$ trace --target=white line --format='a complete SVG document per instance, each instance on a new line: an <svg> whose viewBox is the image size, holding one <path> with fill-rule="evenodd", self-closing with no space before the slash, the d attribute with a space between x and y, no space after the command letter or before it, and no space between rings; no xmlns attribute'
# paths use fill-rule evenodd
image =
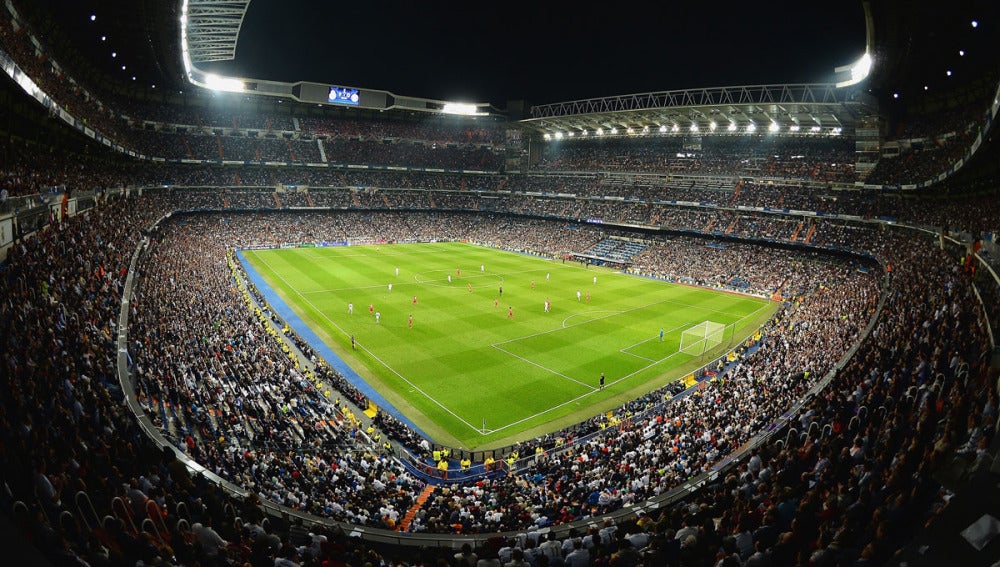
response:
<svg viewBox="0 0 1000 567"><path fill-rule="evenodd" d="M543 415L580 400L595 393L595 390L588 392L547 409L529 416L520 419L506 425L495 428L492 432L498 432L520 424ZM653 361L644 367L640 368L633 372L608 383L609 386L626 380L672 358L681 352L677 351L657 361ZM770 305L769 302L754 311L751 315L759 312ZM672 329L671 332L684 327L684 325Z"/></svg>
<svg viewBox="0 0 1000 567"><path fill-rule="evenodd" d="M597 389L588 392L530 416L525 417L503 426L493 429L493 432L498 432L517 425L545 414L578 401L599 391ZM657 365L680 353L678 351L658 361L654 362L631 373L609 383L608 385L613 385L628 379Z"/></svg>
<svg viewBox="0 0 1000 567"><path fill-rule="evenodd" d="M346 291L370 289L386 289L387 284L377 284L379 285L362 286L356 287L334 288L301 292L296 289L296 293L300 295L324 293L329 293ZM392 285L402 287L409 284L403 283L397 284L394 281Z"/></svg>
<svg viewBox="0 0 1000 567"><path fill-rule="evenodd" d="M630 349L636 346L653 340L658 337L652 337L652 338L641 341L625 347L619 351L626 354L647 360L651 361L655 361L655 359L649 359L626 351ZM688 324L684 324L670 329L664 332L664 335L668 335L673 332L680 329L684 328Z"/></svg>
<svg viewBox="0 0 1000 567"><path fill-rule="evenodd" d="M664 303L673 304L709 312L731 315L729 311L708 308L673 300L663 300L621 311L595 311L590 313L612 313L607 316L567 325L566 321L583 313L567 317L563 322L562 327L492 344L490 346L537 367L556 375L589 388L590 391L544 410L499 427L490 429L490 434L508 429L530 420L554 411L592 395L600 390L566 375L554 371L500 347L505 344L550 333L604 319L620 314L643 309ZM360 347L374 359L430 401L474 431L481 433L482 429L471 424L418 387L393 368L377 357L368 349ZM608 386L619 383L666 361L681 353L677 351L659 360L653 360L630 353L625 353L651 362L649 364L608 383ZM347 333L292 286L262 258L267 267L316 311L320 313L330 324L346 335ZM733 325L758 313L770 306L770 301L751 313L737 320ZM526 270L516 273L530 273L544 270ZM671 330L671 332L683 327L683 325ZM344 288L348 289L364 289L362 288ZM319 291L307 293L319 293Z"/></svg>
<svg viewBox="0 0 1000 567"><path fill-rule="evenodd" d="M446 284L434 283L438 281L445 281L446 277L436 280L431 279L423 280L417 278L422 274L440 272L445 273L445 276L451 273L451 269L441 269L415 273L414 276L414 283L401 282L397 284L395 279L392 283L396 286L419 285L424 285L440 287L457 287L461 281L488 278L500 278L500 282L503 283L503 274L482 274L476 271L473 275L463 276L454 283L450 285ZM300 295L305 294L316 294L368 289L384 288L389 283L387 280L386 284L381 284L368 286L333 288L306 291L304 292L295 291ZM530 273L539 270L528 270L516 272L506 272L507 275L514 274Z"/></svg>
<svg viewBox="0 0 1000 567"><path fill-rule="evenodd" d="M561 323L562 330L563 329L586 324L590 322L607 318L626 312L621 310L616 311L610 310L596 310L594 311L589 311L575 314L565 317ZM588 315L592 313L608 313L612 314L604 317L594 318L590 318L580 323L566 324L572 319ZM551 330L546 332L552 332Z"/></svg>
<svg viewBox="0 0 1000 567"><path fill-rule="evenodd" d="M525 339L560 331L564 329L587 324L591 322L606 319L620 314L627 313L644 309L657 305L667 303L673 303L682 305L688 307L727 314L730 313L719 310L714 310L687 304L673 300L662 300L624 310L615 311L605 310L584 312L568 316L563 320L561 328L556 328L496 343L492 346L506 344L512 342L516 342ZM566 324L570 319L588 314L589 313L611 313L603 317L591 318L580 323Z"/></svg>
<svg viewBox="0 0 1000 567"><path fill-rule="evenodd" d="M530 360L504 349L497 345L502 343L492 344L491 346L526 363L542 369L550 373L561 377L585 387L595 390L597 389L576 379L564 374L546 367L540 364Z"/></svg>
<svg viewBox="0 0 1000 567"><path fill-rule="evenodd" d="M655 362L655 359L652 359L632 353L622 349L618 351L624 355L632 356L648 362ZM636 345L631 345L634 346Z"/></svg>
<svg viewBox="0 0 1000 567"><path fill-rule="evenodd" d="M637 346L651 341L656 340L657 337L652 337L625 347L619 350L619 352L625 355L631 356L645 360L649 362L657 362L657 359L651 359L628 351ZM677 329L673 329L669 332L672 332Z"/></svg>
<svg viewBox="0 0 1000 567"><path fill-rule="evenodd" d="M362 346L361 348L380 364L398 377L430 401L474 431L480 431L480 428L474 426L425 392L418 386L409 380L400 373L376 356L369 350ZM334 327L345 335L350 335L326 315L299 292L279 273L264 259L259 258L268 268L273 273L308 304Z"/></svg>

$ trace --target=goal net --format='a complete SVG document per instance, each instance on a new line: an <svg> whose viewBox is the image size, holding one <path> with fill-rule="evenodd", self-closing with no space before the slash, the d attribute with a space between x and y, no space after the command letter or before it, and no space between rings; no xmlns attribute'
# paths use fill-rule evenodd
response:
<svg viewBox="0 0 1000 567"><path fill-rule="evenodd" d="M722 343L726 326L725 324L709 321L704 321L682 332L680 342L679 351L694 356L698 356Z"/></svg>

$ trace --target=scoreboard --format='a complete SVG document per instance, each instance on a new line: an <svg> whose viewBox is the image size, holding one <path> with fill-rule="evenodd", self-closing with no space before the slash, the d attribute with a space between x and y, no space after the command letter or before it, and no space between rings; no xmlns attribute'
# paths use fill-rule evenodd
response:
<svg viewBox="0 0 1000 567"><path fill-rule="evenodd" d="M232 91L276 97L287 97L300 102L322 105L341 106L380 110L398 109L447 114L490 115L490 107L488 103L457 103L416 97L397 95L388 91L382 90L352 87L327 83L306 82L302 81L294 83L266 80L241 80L240 88ZM210 87L197 81L196 77L192 77L191 81L202 86Z"/></svg>
<svg viewBox="0 0 1000 567"><path fill-rule="evenodd" d="M328 100L329 103L340 104L355 106L359 105L360 98L359 93L359 89L335 86L331 86L329 91Z"/></svg>

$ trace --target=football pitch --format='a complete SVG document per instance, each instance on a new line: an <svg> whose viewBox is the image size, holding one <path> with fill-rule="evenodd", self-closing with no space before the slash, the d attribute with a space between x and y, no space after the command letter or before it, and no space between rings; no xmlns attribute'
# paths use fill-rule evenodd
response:
<svg viewBox="0 0 1000 567"><path fill-rule="evenodd" d="M484 449L503 445L582 421L682 377L753 333L778 307L761 299L632 276L606 269L506 252L464 243L429 243L243 251L244 258L313 331L392 405L437 442L467 449ZM679 351L682 332L706 321L727 325L721 344L699 357Z"/></svg>

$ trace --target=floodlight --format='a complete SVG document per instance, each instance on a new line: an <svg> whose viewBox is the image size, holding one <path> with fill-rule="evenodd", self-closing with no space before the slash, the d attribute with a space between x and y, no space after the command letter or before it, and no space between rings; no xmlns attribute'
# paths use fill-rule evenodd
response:
<svg viewBox="0 0 1000 567"><path fill-rule="evenodd" d="M893 93L893 97L894 99L898 99L899 97L899 93L897 92L898 93Z"/></svg>
<svg viewBox="0 0 1000 567"><path fill-rule="evenodd" d="M629 134L633 134L634 132L633 128L632 127L628 127L627 129L627 133Z"/></svg>
<svg viewBox="0 0 1000 567"><path fill-rule="evenodd" d="M946 72L946 76L952 76L952 72L951 70L947 70Z"/></svg>
<svg viewBox="0 0 1000 567"><path fill-rule="evenodd" d="M667 131L667 127L665 125L661 125L659 128L659 132L661 133L665 133Z"/></svg>
<svg viewBox="0 0 1000 567"><path fill-rule="evenodd" d="M672 127L672 132L678 132L679 130L679 126L676 124L675 123Z"/></svg>
<svg viewBox="0 0 1000 567"><path fill-rule="evenodd" d="M729 132L734 132L737 130L737 126L735 122L730 122L730 123L727 128L728 133Z"/></svg>
<svg viewBox="0 0 1000 567"><path fill-rule="evenodd" d="M611 134L614 135L618 133L618 132L617 128L612 128L611 130Z"/></svg>
<svg viewBox="0 0 1000 567"><path fill-rule="evenodd" d="M92 22L96 20L96 15L92 14L91 16L90 14L90 21L92 21Z"/></svg>
<svg viewBox="0 0 1000 567"><path fill-rule="evenodd" d="M603 128L598 128L596 132L598 136L599 135L600 136L604 134Z"/></svg>
<svg viewBox="0 0 1000 567"><path fill-rule="evenodd" d="M923 87L924 91L928 91L929 89L930 88L926 85Z"/></svg>
<svg viewBox="0 0 1000 567"><path fill-rule="evenodd" d="M780 128L779 124L776 122L771 122L771 123L768 128L769 132L777 132L781 129Z"/></svg>
<svg viewBox="0 0 1000 567"><path fill-rule="evenodd" d="M691 132L698 132L699 130L698 126L696 123L692 123L689 128Z"/></svg>
<svg viewBox="0 0 1000 567"><path fill-rule="evenodd" d="M121 68L123 71L126 70L126 66L124 65L123 64Z"/></svg>
<svg viewBox="0 0 1000 567"><path fill-rule="evenodd" d="M814 126L810 128L811 133L812 132L819 132L821 131L821 127L819 126Z"/></svg>
<svg viewBox="0 0 1000 567"><path fill-rule="evenodd" d="M800 131L800 126L796 124L797 125L791 125L788 129L792 132L796 132Z"/></svg>
<svg viewBox="0 0 1000 567"><path fill-rule="evenodd" d="M544 133L543 138L546 140L550 140L551 138L550 134L548 133Z"/></svg>
<svg viewBox="0 0 1000 567"><path fill-rule="evenodd" d="M717 123L715 121L711 121L709 126L711 131L715 131L717 127Z"/></svg>
<svg viewBox="0 0 1000 567"><path fill-rule="evenodd" d="M587 136L588 132L586 129L583 129L581 135L583 136Z"/></svg>
<svg viewBox="0 0 1000 567"><path fill-rule="evenodd" d="M965 55L965 51L963 50L959 50L959 54L960 56L964 56Z"/></svg>
<svg viewBox="0 0 1000 567"><path fill-rule="evenodd" d="M835 73L850 72L850 79L836 83L836 88L851 86L859 83L865 79L870 73L874 64L874 58L867 52L854 63L848 66L843 66L835 68Z"/></svg>
<svg viewBox="0 0 1000 567"><path fill-rule="evenodd" d="M100 41L106 41L106 35L102 35L100 39L102 40Z"/></svg>
<svg viewBox="0 0 1000 567"><path fill-rule="evenodd" d="M477 109L475 104L445 102L442 108L442 113L458 115L477 115Z"/></svg>
<svg viewBox="0 0 1000 567"><path fill-rule="evenodd" d="M556 132L555 137L556 140L561 140L563 137L563 133L561 132Z"/></svg>
<svg viewBox="0 0 1000 567"><path fill-rule="evenodd" d="M244 90L244 86L243 82L237 79L223 77L213 74L206 74L204 77L204 83L207 88L218 91L241 92Z"/></svg>
<svg viewBox="0 0 1000 567"><path fill-rule="evenodd" d="M978 26L978 22L977 20L973 20L971 21L971 25L973 28L977 28Z"/></svg>
<svg viewBox="0 0 1000 567"><path fill-rule="evenodd" d="M572 131L571 131L567 133L568 137L574 137L575 133Z"/></svg>
<svg viewBox="0 0 1000 567"><path fill-rule="evenodd" d="M117 52L112 52L111 56L113 57L111 58L116 58L117 56Z"/></svg>
<svg viewBox="0 0 1000 567"><path fill-rule="evenodd" d="M752 133L756 131L756 124L754 123L750 123L747 127L747 132L748 132Z"/></svg>

